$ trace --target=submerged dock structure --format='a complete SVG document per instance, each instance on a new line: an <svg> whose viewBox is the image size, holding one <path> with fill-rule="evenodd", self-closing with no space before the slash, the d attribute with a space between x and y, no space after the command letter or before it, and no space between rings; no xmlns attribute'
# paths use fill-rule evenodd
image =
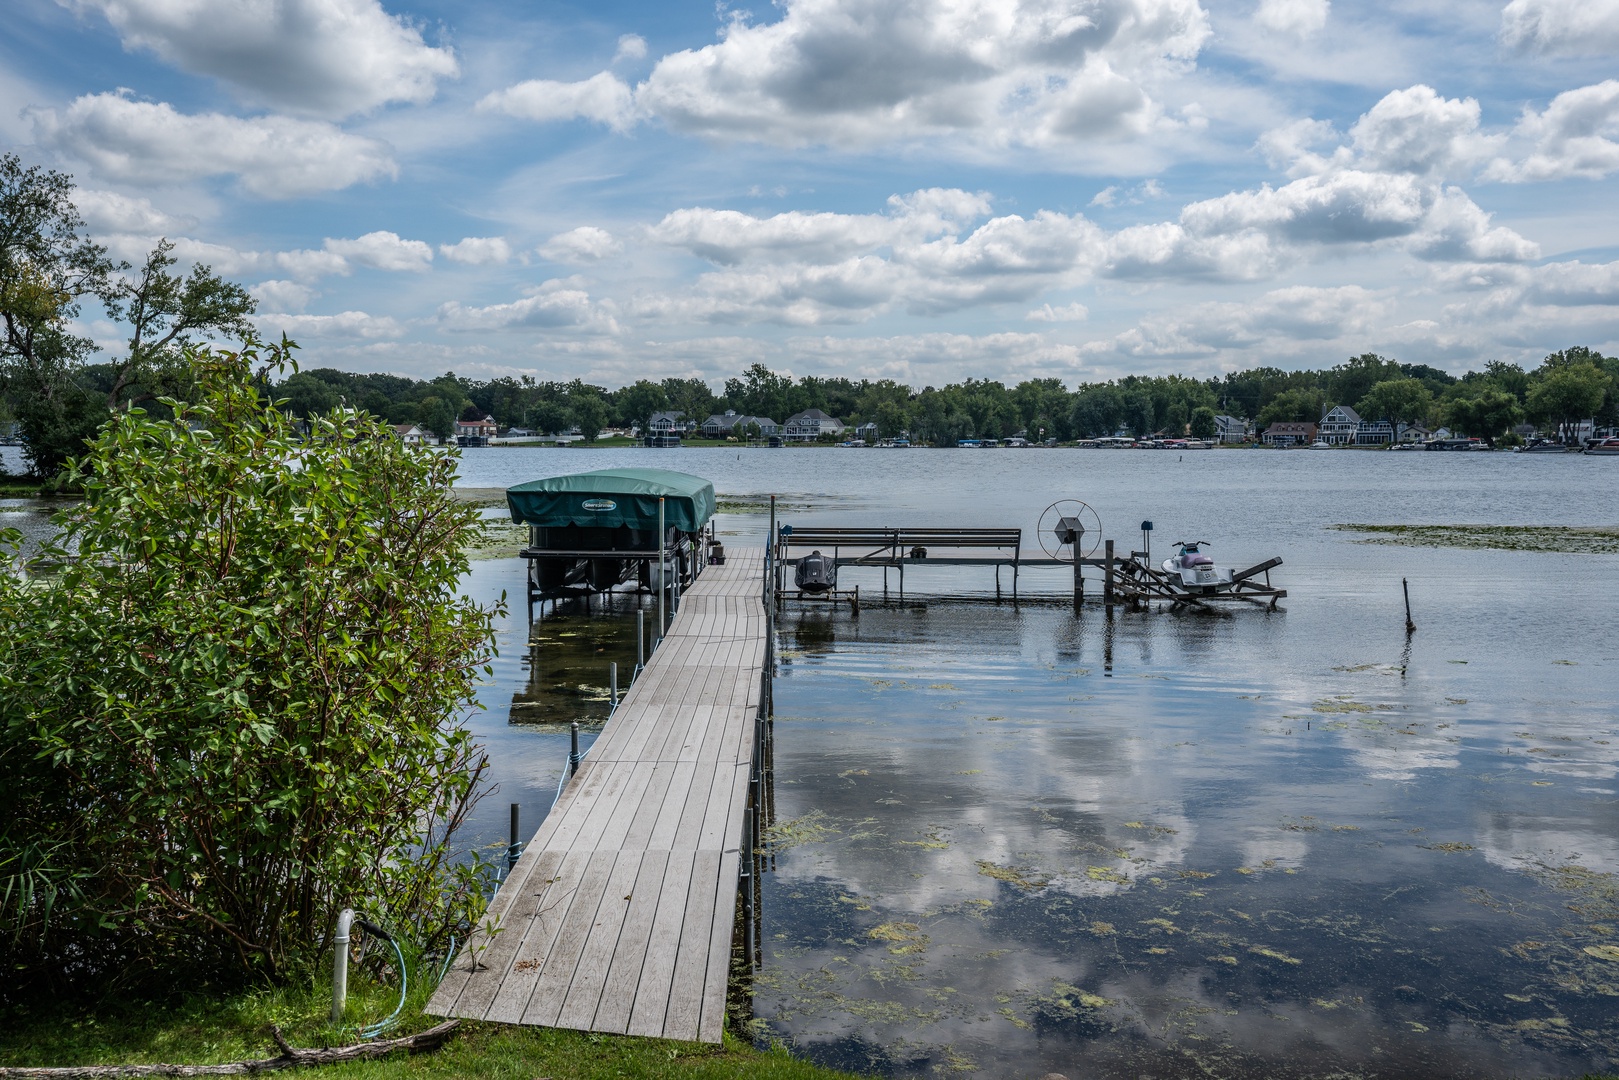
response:
<svg viewBox="0 0 1619 1080"><path fill-rule="evenodd" d="M750 956L754 945L756 878L753 853L763 798L768 742L770 627L765 604L764 550L735 550L723 565L709 565L682 596L670 627L500 889L480 927L459 954L426 1009L435 1015L719 1043L721 1039L734 938L740 910Z"/></svg>

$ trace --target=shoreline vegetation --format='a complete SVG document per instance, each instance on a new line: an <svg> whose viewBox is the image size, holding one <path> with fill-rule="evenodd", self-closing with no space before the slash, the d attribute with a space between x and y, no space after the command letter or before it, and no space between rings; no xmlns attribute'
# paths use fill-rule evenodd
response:
<svg viewBox="0 0 1619 1080"><path fill-rule="evenodd" d="M1491 525L1469 524L1428 525L1345 523L1331 526L1333 530L1369 534L1351 542L1365 544L1587 554L1619 554L1619 525L1568 526L1564 525Z"/></svg>

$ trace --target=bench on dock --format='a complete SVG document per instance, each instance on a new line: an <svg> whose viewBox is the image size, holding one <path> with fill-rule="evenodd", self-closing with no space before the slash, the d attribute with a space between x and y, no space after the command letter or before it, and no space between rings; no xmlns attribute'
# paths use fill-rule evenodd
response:
<svg viewBox="0 0 1619 1080"><path fill-rule="evenodd" d="M920 562L931 558L933 549L987 549L1003 553L1001 558L981 559L973 558L973 562L1000 562L1015 565L1019 562L1022 530L1018 528L926 528L794 527L779 538L778 553L781 558L788 559L792 549L829 551L840 565L895 565L905 562ZM853 555L844 555L844 548L859 552Z"/></svg>
<svg viewBox="0 0 1619 1080"><path fill-rule="evenodd" d="M777 536L776 555L777 565L776 588L778 605L785 590L784 567L802 555L818 550L839 566L884 567L884 594L887 595L887 568L898 568L900 577L900 596L904 597L904 570L907 565L995 566L996 597L1000 596L1000 567L1012 567L1012 595L1017 598L1018 574L1021 563L1021 528L853 527L792 527L783 529Z"/></svg>

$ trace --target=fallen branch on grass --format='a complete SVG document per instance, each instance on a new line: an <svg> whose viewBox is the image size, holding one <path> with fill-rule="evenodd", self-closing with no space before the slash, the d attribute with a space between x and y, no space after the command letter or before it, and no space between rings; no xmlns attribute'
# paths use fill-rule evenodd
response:
<svg viewBox="0 0 1619 1080"><path fill-rule="evenodd" d="M271 1025L271 1035L282 1052L278 1057L213 1065L146 1064L142 1065L96 1065L53 1067L0 1067L0 1080L66 1080L135 1077L193 1077L254 1074L292 1068L322 1065L377 1058L401 1050L417 1053L438 1048L461 1023L453 1019L412 1036L325 1048L297 1048L288 1044L277 1026Z"/></svg>

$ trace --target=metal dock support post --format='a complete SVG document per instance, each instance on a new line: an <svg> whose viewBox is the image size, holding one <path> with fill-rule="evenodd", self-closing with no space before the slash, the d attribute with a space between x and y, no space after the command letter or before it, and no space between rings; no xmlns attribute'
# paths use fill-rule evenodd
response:
<svg viewBox="0 0 1619 1080"><path fill-rule="evenodd" d="M581 757L579 750L579 726L578 721L572 721L570 729L571 739L571 746L569 758L569 776L576 775Z"/></svg>
<svg viewBox="0 0 1619 1080"><path fill-rule="evenodd" d="M644 611L638 608L637 613L637 675L645 666L645 640Z"/></svg>
<svg viewBox="0 0 1619 1080"><path fill-rule="evenodd" d="M1114 541L1108 538L1105 542L1104 604L1111 608L1115 602L1114 590L1115 578L1115 560Z"/></svg>
<svg viewBox="0 0 1619 1080"><path fill-rule="evenodd" d="M524 845L520 838L520 803L512 802L509 807L510 819L509 842L507 854L507 871L508 875L518 862Z"/></svg>
<svg viewBox="0 0 1619 1080"><path fill-rule="evenodd" d="M618 684L618 667L617 662L610 662L610 705L615 709L619 701Z"/></svg>

